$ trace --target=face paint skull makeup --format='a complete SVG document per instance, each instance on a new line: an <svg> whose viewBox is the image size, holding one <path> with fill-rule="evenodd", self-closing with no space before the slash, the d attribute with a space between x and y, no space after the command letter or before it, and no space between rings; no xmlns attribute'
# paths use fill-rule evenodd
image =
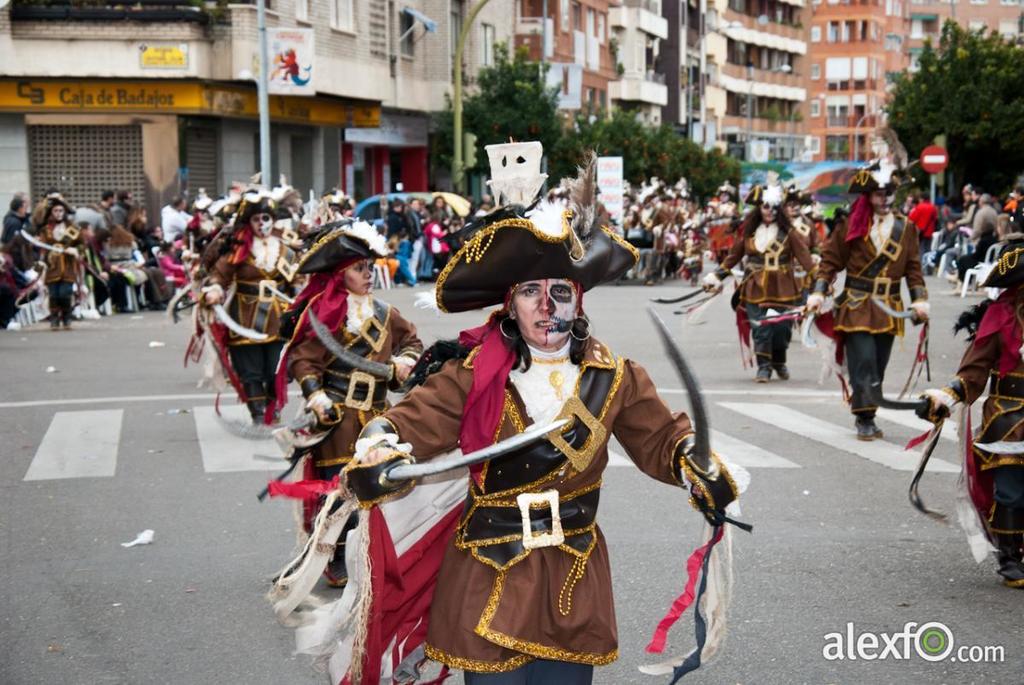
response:
<svg viewBox="0 0 1024 685"><path fill-rule="evenodd" d="M264 213L253 216L252 224L261 236L266 237L270 235L273 229L273 218L268 214Z"/></svg>
<svg viewBox="0 0 1024 685"><path fill-rule="evenodd" d="M525 341L534 348L545 351L557 351L565 345L569 338L569 331L577 314L578 300L577 289L571 281L563 279L546 279L525 282L516 286L511 303L511 312Z"/></svg>

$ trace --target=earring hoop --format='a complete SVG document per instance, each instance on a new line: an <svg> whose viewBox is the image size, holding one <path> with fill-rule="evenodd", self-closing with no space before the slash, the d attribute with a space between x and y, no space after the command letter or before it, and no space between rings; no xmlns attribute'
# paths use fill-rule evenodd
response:
<svg viewBox="0 0 1024 685"><path fill-rule="evenodd" d="M508 334L504 328L504 324L508 321L513 321L514 326L514 320L510 319L503 319L499 324L499 329L503 337L510 340L514 340L519 336L513 335ZM516 332L518 333L518 328Z"/></svg>
<svg viewBox="0 0 1024 685"><path fill-rule="evenodd" d="M591 326L589 320L585 317L581 316L576 318L573 325L570 329L570 335L575 339L582 342L588 340L591 336ZM585 327L586 331L585 335L581 337L575 333L576 323L581 321Z"/></svg>

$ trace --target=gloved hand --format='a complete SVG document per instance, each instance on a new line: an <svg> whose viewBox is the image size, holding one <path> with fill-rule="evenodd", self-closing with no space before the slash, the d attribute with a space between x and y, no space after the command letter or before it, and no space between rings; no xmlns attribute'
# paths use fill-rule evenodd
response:
<svg viewBox="0 0 1024 685"><path fill-rule="evenodd" d="M202 289L203 298L207 304L211 305L220 304L224 298L224 293L223 288L219 285L215 284Z"/></svg>
<svg viewBox="0 0 1024 685"><path fill-rule="evenodd" d="M814 292L809 295L805 306L805 310L810 313L818 313L821 309L824 303L825 297L822 293Z"/></svg>
<svg viewBox="0 0 1024 685"><path fill-rule="evenodd" d="M324 426L336 424L340 419L340 415L329 396L322 390L317 390L310 395L306 403L306 407L312 411L316 416L319 423Z"/></svg>
<svg viewBox="0 0 1024 685"><path fill-rule="evenodd" d="M79 258L79 253L76 247L68 247L64 248L64 254L65 254L74 258Z"/></svg>
<svg viewBox="0 0 1024 685"><path fill-rule="evenodd" d="M722 290L723 286L722 282L713 271L703 277L701 281L704 290L710 292L718 292Z"/></svg>
<svg viewBox="0 0 1024 685"><path fill-rule="evenodd" d="M930 309L930 304L926 301L919 301L911 304L910 307L914 314L914 321L921 323L928 321Z"/></svg>
<svg viewBox="0 0 1024 685"><path fill-rule="evenodd" d="M355 495L361 507L366 508L408 491L415 485L414 481L391 481L386 478L387 471L398 464L413 463L414 459L409 454L385 448L374 448L366 457L374 457L374 461L370 459L361 460L353 459L343 471L347 489Z"/></svg>
<svg viewBox="0 0 1024 685"><path fill-rule="evenodd" d="M928 404L915 412L920 418L933 423L939 420L947 418L950 414L957 401L952 394L942 389L927 389L920 397L928 400Z"/></svg>

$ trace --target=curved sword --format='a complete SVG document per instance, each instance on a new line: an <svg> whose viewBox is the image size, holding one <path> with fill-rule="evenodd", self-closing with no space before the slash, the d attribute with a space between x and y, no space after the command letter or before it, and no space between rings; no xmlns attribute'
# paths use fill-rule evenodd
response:
<svg viewBox="0 0 1024 685"><path fill-rule="evenodd" d="M672 298L652 298L651 301L655 303L664 304L675 304L687 301L707 292L701 288L694 291L678 297Z"/></svg>
<svg viewBox="0 0 1024 685"><path fill-rule="evenodd" d="M897 311L892 308L882 300L872 295L871 299L874 304L884 313L889 316L894 318L911 320L916 324L920 322L916 314L912 309L901 311Z"/></svg>
<svg viewBox="0 0 1024 685"><path fill-rule="evenodd" d="M689 458L702 472L706 473L709 480L715 480L719 474L717 463L711 457L709 420L701 391L696 377L664 321L652 308L648 306L648 312L662 340L666 352L689 397L691 422L694 432L694 449Z"/></svg>
<svg viewBox="0 0 1024 685"><path fill-rule="evenodd" d="M248 440L263 440L275 438L275 433L281 430L286 430L292 433L311 427L315 424L315 417L310 411L301 416L285 426L258 425L233 419L216 414L218 420L222 426L235 436Z"/></svg>
<svg viewBox="0 0 1024 685"><path fill-rule="evenodd" d="M880 407L895 410L922 412L927 412L930 403L927 398L906 401L886 399L883 395L880 381L871 385L871 388L875 403Z"/></svg>
<svg viewBox="0 0 1024 685"><path fill-rule="evenodd" d="M257 341L265 341L269 336L253 329L245 327L240 324L231 317L222 304L215 304L213 307L214 312L219 321L239 336L245 337Z"/></svg>
<svg viewBox="0 0 1024 685"><path fill-rule="evenodd" d="M65 253L65 248L48 244L39 240L30 234L26 230L21 229L20 234L24 239L35 247L60 254Z"/></svg>
<svg viewBox="0 0 1024 685"><path fill-rule="evenodd" d="M329 352L348 366L354 369L363 371L380 379L389 380L393 377L394 365L369 360L355 353L341 345L323 323L319 321L310 308L306 308L305 313L316 336Z"/></svg>
<svg viewBox="0 0 1024 685"><path fill-rule="evenodd" d="M814 321L817 316L813 311L805 315L801 328L801 339L803 347L809 349L813 349L817 348L817 343L814 339L812 333L812 328L814 325Z"/></svg>
<svg viewBox="0 0 1024 685"><path fill-rule="evenodd" d="M561 428L568 423L569 419L560 419L544 425L531 425L521 433L491 445L467 454L421 463L397 464L386 471L385 479L394 483L433 475L493 459L540 440L548 434Z"/></svg>

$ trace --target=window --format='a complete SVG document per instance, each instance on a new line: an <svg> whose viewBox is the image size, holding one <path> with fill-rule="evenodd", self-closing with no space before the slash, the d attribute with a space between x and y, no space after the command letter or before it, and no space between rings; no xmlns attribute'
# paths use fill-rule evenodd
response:
<svg viewBox="0 0 1024 685"><path fill-rule="evenodd" d="M399 26L399 35L401 38L400 48L402 56L409 57L413 57L415 53L414 37L415 19L412 15L406 12L402 11L399 16L400 17Z"/></svg>
<svg viewBox="0 0 1024 685"><path fill-rule="evenodd" d="M968 27L970 31L975 32L979 32L984 31L987 27L985 21L981 20L973 20L969 22Z"/></svg>
<svg viewBox="0 0 1024 685"><path fill-rule="evenodd" d="M570 27L569 20L570 22L569 0L560 0L560 26L562 32L567 32Z"/></svg>
<svg viewBox="0 0 1024 685"><path fill-rule="evenodd" d="M970 4L975 5L983 5L987 4L988 0L970 0Z"/></svg>
<svg viewBox="0 0 1024 685"><path fill-rule="evenodd" d="M923 39L924 35L923 25L923 21L920 19L912 19L911 26L910 39Z"/></svg>
<svg viewBox="0 0 1024 685"><path fill-rule="evenodd" d="M839 29L838 22L834 22L830 21L827 26L827 42L834 43L838 41L839 35Z"/></svg>
<svg viewBox="0 0 1024 685"><path fill-rule="evenodd" d="M604 44L606 33L606 13L597 13L597 25L596 32L597 39L600 44Z"/></svg>
<svg viewBox="0 0 1024 685"><path fill-rule="evenodd" d="M1019 4L1019 0L1000 0L1000 4L1006 6L1015 6Z"/></svg>
<svg viewBox="0 0 1024 685"><path fill-rule="evenodd" d="M1017 35L1018 31L1018 26L1016 21L1001 21L999 25L999 32L1004 38L1011 39Z"/></svg>
<svg viewBox="0 0 1024 685"><path fill-rule="evenodd" d="M810 138L809 143L810 141L809 149L811 153L816 155L821 153L821 138L816 136Z"/></svg>
<svg viewBox="0 0 1024 685"><path fill-rule="evenodd" d="M815 118L820 117L821 112L820 105L820 100L816 99L812 99L809 104L810 108L810 117Z"/></svg>
<svg viewBox="0 0 1024 685"><path fill-rule="evenodd" d="M810 30L810 41L816 43L821 41L821 26L812 26Z"/></svg>
<svg viewBox="0 0 1024 685"><path fill-rule="evenodd" d="M337 30L346 31L354 31L354 18L353 14L354 0L331 0L330 8L331 10L331 27Z"/></svg>
<svg viewBox="0 0 1024 685"><path fill-rule="evenodd" d="M840 136L826 136L826 160L844 160L848 159L849 151L849 138L845 135Z"/></svg>
<svg viewBox="0 0 1024 685"><path fill-rule="evenodd" d="M815 63L810 66L810 76L811 80L820 80L820 64Z"/></svg>
<svg viewBox="0 0 1024 685"><path fill-rule="evenodd" d="M296 0L295 7L295 17L297 21L308 22L309 8L309 0Z"/></svg>
<svg viewBox="0 0 1024 685"><path fill-rule="evenodd" d="M481 64L484 66L493 66L494 60L495 26L484 23L482 26L482 47Z"/></svg>
<svg viewBox="0 0 1024 685"><path fill-rule="evenodd" d="M583 17L581 5L577 2L572 2L572 22L573 30L582 31L583 23Z"/></svg>

